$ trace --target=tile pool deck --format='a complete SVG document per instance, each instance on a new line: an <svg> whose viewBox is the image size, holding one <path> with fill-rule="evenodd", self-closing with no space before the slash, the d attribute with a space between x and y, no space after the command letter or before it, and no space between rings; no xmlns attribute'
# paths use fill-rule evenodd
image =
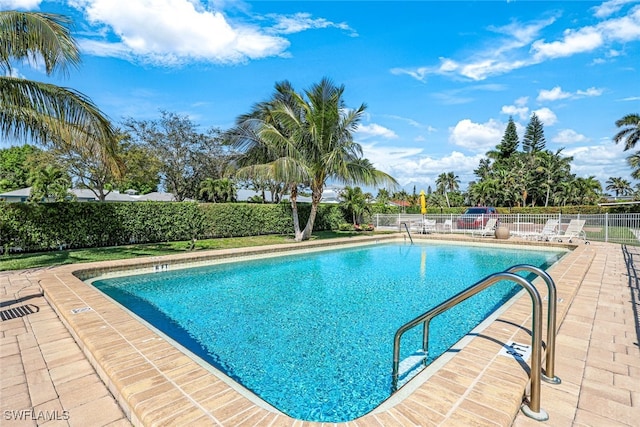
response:
<svg viewBox="0 0 640 427"><path fill-rule="evenodd" d="M157 425L288 426L318 425L322 424L297 421L261 405L188 357L71 273L78 270L119 268L141 262L134 260L0 273L0 425L5 426L57 425L86 426ZM542 384L541 407L549 413L549 420L541 424L523 416L519 409L528 378L527 372L515 359L497 354L507 341L530 343L531 305L527 295L521 297L450 360L421 385L399 391L405 400L387 403L378 410L343 426L426 426L430 425L531 426L544 424L555 426L637 426L640 419L640 350L638 346L639 296L637 268L640 272L640 248L593 242L590 246L581 244L550 271L559 291L556 373L563 381L558 385ZM191 258L193 254L146 259L149 268ZM248 251L243 249L215 253L231 255ZM537 288L546 295L544 284ZM491 239L472 239L486 243ZM284 250L283 245L269 250ZM450 239L454 236L430 236Z"/></svg>

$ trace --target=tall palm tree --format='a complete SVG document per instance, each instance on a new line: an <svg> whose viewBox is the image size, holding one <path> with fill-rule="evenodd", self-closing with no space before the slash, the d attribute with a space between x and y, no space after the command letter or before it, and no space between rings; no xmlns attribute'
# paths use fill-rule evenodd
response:
<svg viewBox="0 0 640 427"><path fill-rule="evenodd" d="M366 107L362 105L356 109L347 109L343 100L344 86L336 86L326 77L302 94L295 92L288 83L275 86L278 94L273 101L262 105L264 111L239 122L227 135L234 147L245 153L264 152L262 157L255 156L255 163L240 169L238 174L259 175L287 182L289 187L296 241L306 240L310 238L324 187L329 180L346 184L362 184L375 186L388 183L396 185L396 181L391 176L376 169L367 159L363 158L361 146L353 141L353 133L356 129ZM311 188L311 211L305 227L301 231L297 211L297 193L299 184Z"/></svg>
<svg viewBox="0 0 640 427"><path fill-rule="evenodd" d="M614 142L618 143L625 140L625 146L624 150L626 151L634 147L640 140L640 114L629 114L614 122L618 128L625 127L614 136Z"/></svg>
<svg viewBox="0 0 640 427"><path fill-rule="evenodd" d="M627 195L632 194L633 190L629 182L621 177L611 177L604 183L607 184L606 190L613 191L615 192L615 196L616 198L621 195L623 196Z"/></svg>
<svg viewBox="0 0 640 427"><path fill-rule="evenodd" d="M459 189L459 185L460 181L458 176L453 172L446 173L441 173L436 180L437 190L438 191L444 194L447 203L447 207L450 207L450 203L448 195L449 192L457 191Z"/></svg>
<svg viewBox="0 0 640 427"><path fill-rule="evenodd" d="M34 12L0 11L0 89L0 135L9 140L26 141L57 146L73 144L81 145L98 142L107 157L115 157L117 146L114 130L110 122L88 97L72 89L11 76L13 72L13 61L26 61L36 64L43 62L47 76L57 71L67 74L69 67L78 65L80 61L79 51L69 30L70 18L57 14Z"/></svg>

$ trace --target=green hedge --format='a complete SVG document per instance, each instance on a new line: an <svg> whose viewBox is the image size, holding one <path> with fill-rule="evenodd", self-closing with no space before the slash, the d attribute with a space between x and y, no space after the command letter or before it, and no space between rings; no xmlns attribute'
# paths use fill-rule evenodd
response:
<svg viewBox="0 0 640 427"><path fill-rule="evenodd" d="M96 203L66 202L40 204L10 203L0 203L0 246L19 247L26 251L39 251L63 248L78 248L120 245L134 243L146 243L209 238L274 234L293 234L293 224L290 205L286 203L278 204L247 204L237 203L213 204L152 202L130 203ZM345 221L342 211L338 205L319 205L313 231L336 229ZM301 227L305 225L310 212L310 204L299 204L298 208Z"/></svg>

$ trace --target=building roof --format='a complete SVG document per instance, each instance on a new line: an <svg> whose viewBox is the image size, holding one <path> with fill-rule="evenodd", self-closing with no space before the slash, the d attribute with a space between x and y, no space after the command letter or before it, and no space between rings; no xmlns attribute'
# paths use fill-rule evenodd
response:
<svg viewBox="0 0 640 427"><path fill-rule="evenodd" d="M172 193L156 192L149 193L144 195L140 195L121 193L117 191L113 191L105 196L105 201L110 202L126 202L149 201L157 201L166 202L175 201L175 197ZM31 192L31 187L26 187L28 188L19 189L3 193L0 194L0 199L4 199L8 201L18 199L24 199L29 197ZM69 192L75 195L78 201L99 201L98 197L89 189L70 189Z"/></svg>

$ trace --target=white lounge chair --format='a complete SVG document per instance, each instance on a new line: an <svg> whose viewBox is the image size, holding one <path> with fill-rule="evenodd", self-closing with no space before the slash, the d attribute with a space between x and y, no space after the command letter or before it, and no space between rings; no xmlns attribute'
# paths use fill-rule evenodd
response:
<svg viewBox="0 0 640 427"><path fill-rule="evenodd" d="M539 232L524 233L523 237L531 239L541 240L548 241L559 233L557 229L559 224L559 219L549 219L546 223L541 231Z"/></svg>
<svg viewBox="0 0 640 427"><path fill-rule="evenodd" d="M584 240L586 245L590 242L587 240L586 233L583 229L586 220L582 220L572 219L569 223L566 229L562 232L556 235L551 237L551 240L556 240L561 242L566 239L571 243L573 238L579 238Z"/></svg>
<svg viewBox="0 0 640 427"><path fill-rule="evenodd" d="M424 223L423 227L423 231L424 233L428 233L436 231L436 220L425 220Z"/></svg>
<svg viewBox="0 0 640 427"><path fill-rule="evenodd" d="M452 220L450 219L448 219L444 221L443 226L443 231L453 232L452 231Z"/></svg>
<svg viewBox="0 0 640 427"><path fill-rule="evenodd" d="M477 236L475 235L482 237L489 236L493 236L494 234L497 223L497 218L489 218L484 228L479 230L476 230L472 231L472 236Z"/></svg>

